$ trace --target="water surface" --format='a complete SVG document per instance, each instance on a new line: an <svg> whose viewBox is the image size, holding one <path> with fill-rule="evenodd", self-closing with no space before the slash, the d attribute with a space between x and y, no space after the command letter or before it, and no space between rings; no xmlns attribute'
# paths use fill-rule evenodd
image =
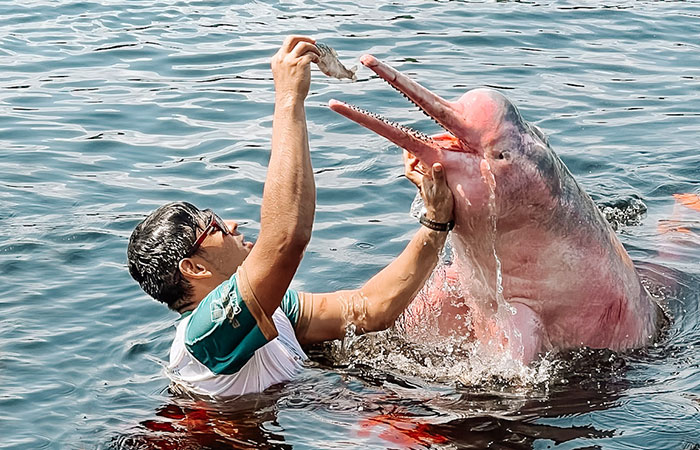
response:
<svg viewBox="0 0 700 450"><path fill-rule="evenodd" d="M339 1L32 1L4 1L0 6L0 282L0 421L2 448L519 448L698 449L700 417L700 244L690 235L659 233L658 223L680 213L685 225L698 232L699 215L674 205L673 193L700 193L700 5L689 2L560 2ZM255 237L269 148L274 92L268 60L288 33L308 34L334 47L348 64L370 52L448 99L484 85L499 89L518 105L525 119L540 126L581 185L608 214L651 290L667 301L674 321L654 347L625 355L585 351L559 357L528 383L443 377L446 362L460 362L437 347L430 365L416 349L389 345L382 335L313 350L313 359L298 380L225 406L199 403L170 394L162 372L177 316L143 294L125 271L125 246L131 230L150 210L167 201L186 200L244 222L243 233ZM398 254L418 227L409 210L416 189L403 177L399 149L327 109L330 97L352 102L427 133L440 131L432 122L364 68L354 84L314 74L306 109L319 199L313 238L292 287L313 292L357 287Z"/></svg>

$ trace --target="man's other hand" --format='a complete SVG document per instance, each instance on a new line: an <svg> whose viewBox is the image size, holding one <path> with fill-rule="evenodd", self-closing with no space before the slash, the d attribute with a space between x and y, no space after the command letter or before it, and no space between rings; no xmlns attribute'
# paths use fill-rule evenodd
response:
<svg viewBox="0 0 700 450"><path fill-rule="evenodd" d="M435 163L431 168L427 168L413 155L404 150L405 176L417 186L420 192L424 202L426 210L426 217L431 220L443 223L450 221L453 217L453 196L447 184L444 169L440 163Z"/></svg>

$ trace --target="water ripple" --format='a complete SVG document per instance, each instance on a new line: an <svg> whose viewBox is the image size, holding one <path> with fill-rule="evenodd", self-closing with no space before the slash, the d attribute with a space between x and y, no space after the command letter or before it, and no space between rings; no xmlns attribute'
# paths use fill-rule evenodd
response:
<svg viewBox="0 0 700 450"><path fill-rule="evenodd" d="M694 3L656 2L618 3L502 2L249 1L228 4L214 1L25 0L0 5L0 199L0 251L3 317L0 329L0 406L13 414L1 418L6 448L151 448L163 445L205 449L223 445L267 448L508 447L692 448L697 445L700 343L698 245L690 236L659 232L659 224L674 220L697 231L698 216L675 209L673 193L700 193L698 67L700 8ZM244 233L255 236L269 150L274 96L269 60L286 34L308 33L336 48L344 61L355 64L361 55L370 52L450 100L477 86L490 86L506 92L527 119L542 128L567 166L608 217L642 271L646 287L666 303L674 321L655 347L622 355L582 351L535 374L536 382L515 386L493 381L459 383L458 364L436 369L443 347L427 347L427 354L399 349L380 356L386 342L366 340L361 357L349 361L321 348L299 380L230 405L203 405L168 394L161 368L167 357L174 315L144 296L125 271L125 244L132 229L147 212L164 202L182 198L245 222ZM346 100L428 134L440 131L431 120L362 67L356 84L325 78L314 68L307 109L318 202L314 236L293 287L314 291L357 287L397 255L418 226L408 212L416 191L404 177L399 149L327 109L330 98ZM454 370L453 379L428 381L440 369Z"/></svg>

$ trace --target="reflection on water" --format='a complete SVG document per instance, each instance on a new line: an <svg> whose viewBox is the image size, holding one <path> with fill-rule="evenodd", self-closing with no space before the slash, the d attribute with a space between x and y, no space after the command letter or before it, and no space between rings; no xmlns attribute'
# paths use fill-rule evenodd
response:
<svg viewBox="0 0 700 450"><path fill-rule="evenodd" d="M299 441L285 442L283 431L294 431L294 426L287 428L280 418L286 410L307 411L312 418L333 417L342 424L345 436L359 447L361 442L376 446L407 448L450 447L455 444L462 448L497 448L531 448L534 442L543 439L558 444L577 439L598 439L614 437L614 429L589 424L566 426L546 423L543 419L569 416L617 407L630 384L624 380L625 361L610 352L579 352L570 356L567 367L543 385L517 388L507 383L465 387L458 384L452 387L429 385L417 378L408 378L361 364L327 366L326 353L320 349L314 360L320 370L335 370L342 379L322 384L312 391L302 387L284 386L259 395L243 397L234 405L216 404L173 397L170 404L161 406L152 418L114 439L110 447L123 449L170 448L224 448L250 445L286 448Z"/></svg>
<svg viewBox="0 0 700 450"><path fill-rule="evenodd" d="M700 6L693 3L659 2L568 4L556 2L297 1L113 1L0 1L0 307L0 425L3 449L116 448L524 448L697 449L700 414L700 242L699 212L686 206L687 194L700 195L698 42ZM346 340L345 344L314 349L311 362L298 380L224 405L169 394L162 372L177 316L144 296L125 270L125 246L130 232L146 213L167 201L186 200L245 223L245 235L257 235L274 97L268 61L287 33L307 33L332 46L347 64L370 52L451 99L476 86L503 89L528 120L543 129L578 182L601 207L642 272L645 285L666 304L672 322L653 347L625 354L586 351L550 357L520 378L493 374L498 365L464 360L466 350L445 340L411 343L398 331ZM330 98L344 98L430 135L436 126L361 67L356 84L325 78L315 69L307 110L318 203L313 239L292 287L312 292L356 288L398 254L418 225L408 211L416 190L403 176L399 150L327 110Z"/></svg>

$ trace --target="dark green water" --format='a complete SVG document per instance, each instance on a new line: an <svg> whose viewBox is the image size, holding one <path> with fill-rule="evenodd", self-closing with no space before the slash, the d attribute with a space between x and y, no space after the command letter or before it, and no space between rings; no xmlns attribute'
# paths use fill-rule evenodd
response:
<svg viewBox="0 0 700 450"><path fill-rule="evenodd" d="M658 221L674 217L674 193L700 193L700 8L697 2L476 3L439 1L276 2L8 0L0 4L0 427L0 448L22 449L59 448L519 448L690 449L700 447L700 247L698 236L659 234ZM227 405L198 404L169 394L161 367L167 356L176 315L144 296L125 269L125 245L131 230L146 213L164 202L181 199L245 222L243 233L255 237L270 139L273 87L268 61L286 34L306 33L336 48L345 63L371 52L448 99L476 86L497 87L517 104L525 118L541 127L576 178L619 227L620 238L645 275L645 282L667 301L674 318L666 336L652 348L624 356L590 351L564 356L531 383L461 382L439 378L440 367L415 375L423 362L408 352L381 356L384 336L346 343L345 350L318 348L300 379ZM439 132L434 124L364 68L357 83L339 82L314 72L307 108L318 195L317 219L311 244L293 286L311 292L357 287L399 253L418 225L408 212L416 190L404 177L399 149L328 110L330 97L352 102L427 133ZM678 207L687 226L698 232L700 213Z"/></svg>

